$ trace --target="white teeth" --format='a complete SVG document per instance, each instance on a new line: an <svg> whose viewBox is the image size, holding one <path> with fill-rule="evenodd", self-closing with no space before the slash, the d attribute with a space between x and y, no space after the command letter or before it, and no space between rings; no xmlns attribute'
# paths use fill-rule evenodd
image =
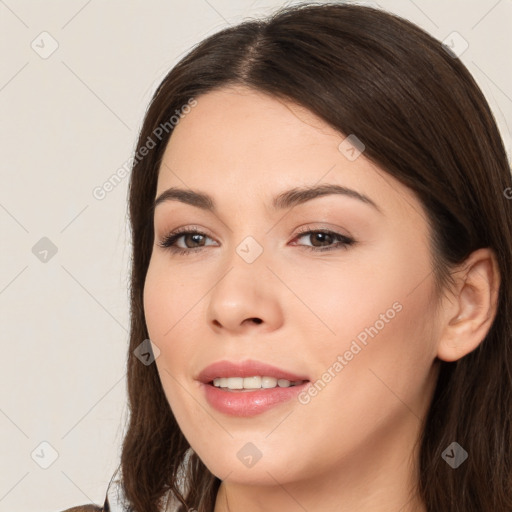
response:
<svg viewBox="0 0 512 512"><path fill-rule="evenodd" d="M221 388L226 388L232 390L238 390L245 389L249 390L254 389L265 389L279 387L288 387L301 384L305 381L300 380L298 381L291 381L284 379L277 379L273 377L265 376L253 376L249 377L229 377L217 378L213 380L213 386Z"/></svg>
<svg viewBox="0 0 512 512"><path fill-rule="evenodd" d="M256 376L252 377L247 377L243 378L243 388L246 389L260 389L262 386L262 377Z"/></svg>
<svg viewBox="0 0 512 512"><path fill-rule="evenodd" d="M276 387L277 383L277 379L273 377L262 377L262 381L261 386L263 388L272 388Z"/></svg>

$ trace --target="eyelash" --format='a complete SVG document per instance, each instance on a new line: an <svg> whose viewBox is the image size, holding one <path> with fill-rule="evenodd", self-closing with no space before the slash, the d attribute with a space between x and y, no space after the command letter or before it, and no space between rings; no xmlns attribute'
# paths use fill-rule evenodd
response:
<svg viewBox="0 0 512 512"><path fill-rule="evenodd" d="M198 234L210 238L208 235L195 228L182 228L170 233L157 243L159 246L176 254L183 255L188 255L193 252L195 253L201 251L205 246L185 249L174 246L175 242L184 235L193 234ZM308 228L298 233L296 238L300 238L304 236L317 233L328 234L339 240L337 244L330 247L319 248L311 246L303 245L299 246L315 252L323 252L338 249L346 249L350 246L356 243L355 240L335 232L329 230L313 229Z"/></svg>

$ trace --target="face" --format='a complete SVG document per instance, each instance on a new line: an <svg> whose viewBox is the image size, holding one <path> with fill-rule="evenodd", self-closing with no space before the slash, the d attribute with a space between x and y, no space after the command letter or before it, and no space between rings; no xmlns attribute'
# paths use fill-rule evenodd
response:
<svg viewBox="0 0 512 512"><path fill-rule="evenodd" d="M434 287L426 215L413 193L367 159L361 147L305 109L245 88L226 88L197 97L197 106L178 123L165 151L159 173L156 197L172 187L210 195L214 210L173 197L156 205L154 220L155 240L144 289L144 306L149 336L160 351L156 363L165 394L182 432L209 470L219 478L241 483L303 482L350 467L353 477L368 470L371 461L404 461L419 433L419 418L428 406L435 379L433 371L436 348ZM310 382L295 387L253 391L219 390L197 380L205 367L220 360L241 363L249 360L266 363ZM330 193L283 195L287 190L332 185L360 193ZM269 376L263 368L248 375ZM172 234L169 248L159 245ZM282 401L267 405L277 395ZM244 398L258 392L258 398Z"/></svg>

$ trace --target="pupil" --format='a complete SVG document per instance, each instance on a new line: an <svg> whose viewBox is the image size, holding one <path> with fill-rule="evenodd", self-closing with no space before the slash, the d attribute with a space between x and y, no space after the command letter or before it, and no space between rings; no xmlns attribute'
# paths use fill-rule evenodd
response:
<svg viewBox="0 0 512 512"><path fill-rule="evenodd" d="M199 242L198 238L200 238L203 236L199 234L191 234L193 235L189 235L193 241L193 243Z"/></svg>
<svg viewBox="0 0 512 512"><path fill-rule="evenodd" d="M331 237L331 235L327 233L317 233L315 234L314 235L314 239L317 240L320 238L320 240L318 241L322 242L322 237L324 237L323 241L326 242L326 241L325 237ZM327 240L327 245L329 245L329 238ZM314 243L313 245L315 245Z"/></svg>

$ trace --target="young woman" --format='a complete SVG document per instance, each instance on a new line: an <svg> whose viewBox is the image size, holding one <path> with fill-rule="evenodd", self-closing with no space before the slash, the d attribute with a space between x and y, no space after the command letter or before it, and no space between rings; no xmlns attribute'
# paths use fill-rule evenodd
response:
<svg viewBox="0 0 512 512"><path fill-rule="evenodd" d="M346 3L289 7L262 21L248 21L206 38L170 71L155 93L141 130L131 176L129 204L133 241L130 344L128 366L130 418L117 477L111 484L103 510L228 512L297 511L503 512L512 510L512 210L511 171L498 129L485 98L466 68L449 49L410 22L379 10Z"/></svg>

